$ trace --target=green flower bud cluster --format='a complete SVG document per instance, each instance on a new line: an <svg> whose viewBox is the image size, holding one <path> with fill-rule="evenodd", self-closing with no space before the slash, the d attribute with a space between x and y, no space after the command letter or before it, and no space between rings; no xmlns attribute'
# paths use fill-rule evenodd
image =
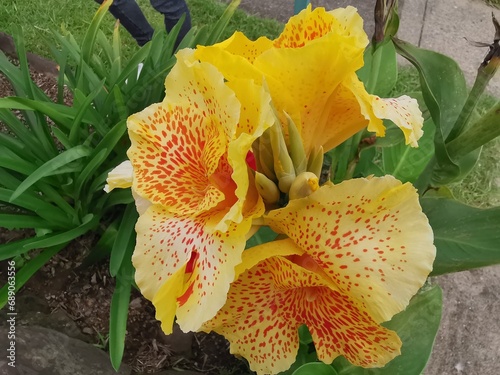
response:
<svg viewBox="0 0 500 375"><path fill-rule="evenodd" d="M284 129L278 115L275 110L276 121L273 126L266 130L261 137L254 142L253 150L257 166L255 179L258 190L267 205L272 205L286 202L290 199L302 198L310 194L319 187L319 179L323 163L323 148L319 147L307 155L302 140L300 132L291 117L285 113L287 137L285 136Z"/></svg>

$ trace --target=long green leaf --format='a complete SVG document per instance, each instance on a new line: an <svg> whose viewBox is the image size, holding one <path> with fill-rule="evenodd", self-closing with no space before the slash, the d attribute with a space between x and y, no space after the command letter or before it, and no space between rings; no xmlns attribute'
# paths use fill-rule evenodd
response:
<svg viewBox="0 0 500 375"><path fill-rule="evenodd" d="M68 228L68 226L72 226L71 221L68 223L68 218L64 211L46 202L41 198L35 194L23 194L22 196L18 197L15 203L15 206L29 210L46 220L54 223L63 228ZM14 190L0 188L0 202L9 203Z"/></svg>
<svg viewBox="0 0 500 375"><path fill-rule="evenodd" d="M8 229L33 228L56 229L60 229L57 225L41 218L37 216L30 215L14 214L6 214L0 213L0 227Z"/></svg>
<svg viewBox="0 0 500 375"><path fill-rule="evenodd" d="M29 250L37 248L43 248L47 247L56 246L63 243L66 243L96 228L99 222L99 217L89 214L84 219L82 224L79 226L66 232L58 234L44 236L29 244L23 245L24 249Z"/></svg>
<svg viewBox="0 0 500 375"><path fill-rule="evenodd" d="M25 179L14 192L11 198L11 203L25 191L39 180L45 177L53 174L60 168L75 160L88 156L93 151L89 148L84 146L77 146L60 154L42 165Z"/></svg>
<svg viewBox="0 0 500 375"><path fill-rule="evenodd" d="M500 263L500 207L485 209L471 207L454 200L442 198L424 198L420 199L422 207L429 220L434 233L437 254L432 274L437 275L471 269Z"/></svg>
<svg viewBox="0 0 500 375"><path fill-rule="evenodd" d="M115 370L118 371L123 357L126 330L131 288L134 278L134 269L131 260L133 246L126 246L130 250L125 255L123 262L116 278L116 284L111 303L110 311L109 342L109 352L112 365ZM135 237L130 240L135 242Z"/></svg>
<svg viewBox="0 0 500 375"><path fill-rule="evenodd" d="M114 244L111 252L110 263L110 273L112 277L116 276L123 262L128 261L125 258L126 254L131 254L135 245L135 234L134 229L138 216L136 209L135 204L129 204L126 209ZM132 245L132 249L128 248Z"/></svg>
<svg viewBox="0 0 500 375"><path fill-rule="evenodd" d="M37 256L31 260L26 263L20 270L16 272L15 281L15 290L17 291L45 264L56 254L68 244L66 243L55 246L46 249ZM0 289L0 309L7 303L8 299L8 289L9 285L7 284Z"/></svg>
<svg viewBox="0 0 500 375"><path fill-rule="evenodd" d="M232 0L222 15L213 28L211 32L206 41L208 45L212 45L219 41L222 35L234 13L240 4L242 0Z"/></svg>

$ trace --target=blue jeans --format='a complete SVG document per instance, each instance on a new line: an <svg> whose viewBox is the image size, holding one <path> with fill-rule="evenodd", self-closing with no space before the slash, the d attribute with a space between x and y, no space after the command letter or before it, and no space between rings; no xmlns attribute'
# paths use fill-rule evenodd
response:
<svg viewBox="0 0 500 375"><path fill-rule="evenodd" d="M145 17L139 6L135 0L114 0L109 9L110 13L120 22L136 41L141 47L151 40L154 32L153 28ZM149 0L154 9L164 15L164 22L167 32L170 32L184 14L186 15L184 21L177 38L176 47L191 28L191 20L190 13L185 0ZM104 0L94 0L100 4Z"/></svg>

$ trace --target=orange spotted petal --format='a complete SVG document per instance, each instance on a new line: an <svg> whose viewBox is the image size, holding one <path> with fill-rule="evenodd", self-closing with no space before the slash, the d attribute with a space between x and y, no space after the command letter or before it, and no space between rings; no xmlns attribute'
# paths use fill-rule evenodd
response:
<svg viewBox="0 0 500 375"><path fill-rule="evenodd" d="M298 328L306 323L311 333L319 359L330 364L337 356L343 355L354 364L366 367L380 367L399 354L401 342L395 333L377 324L363 307L349 296L341 292L327 279L283 257L277 256L265 260L243 273L231 286L226 304L213 319L204 324L203 330L213 330L223 335L229 340L232 353L241 355L248 360L251 368L259 374L275 374L288 369L295 360L299 345ZM256 247L264 247L268 253L273 248L271 243ZM256 250L252 248L244 253L244 264L247 254ZM289 247L294 248L293 242L289 241Z"/></svg>
<svg viewBox="0 0 500 375"><path fill-rule="evenodd" d="M293 200L284 208L272 211L264 218L275 231L285 233L302 249L314 259L329 276L343 293L347 294L365 307L377 322L387 321L406 307L410 299L424 283L431 270L435 255L432 230L418 202L418 194L410 184L403 184L391 176L385 176L380 178L347 180L337 185L328 183L306 198Z"/></svg>
<svg viewBox="0 0 500 375"><path fill-rule="evenodd" d="M274 40L274 46L278 48L299 48L311 42L321 38L330 33L334 33L346 37L351 37L351 44L356 46L357 48L364 49L368 43L368 39L363 29L363 21L355 8L350 6L346 8L339 8L333 11L327 12L323 7L318 7L313 10L311 5L298 14L290 18L283 31L278 38Z"/></svg>
<svg viewBox="0 0 500 375"><path fill-rule="evenodd" d="M181 60L174 67L166 80L167 96L162 103L152 105L141 112L131 116L128 120L129 135L132 143L128 156L134 168L133 190L140 196L152 202L167 207L170 211L185 215L211 210L235 191L233 185L225 183L231 180L232 169L221 167L220 163L227 151L228 143L235 134L239 116L240 105L233 91L225 84L222 75L211 65L197 63L189 66Z"/></svg>
<svg viewBox="0 0 500 375"><path fill-rule="evenodd" d="M256 84L250 80L236 79L227 83L229 87L231 87L242 104L240 117L238 126L234 141L230 142L228 149L228 159L233 171L231 178L236 182L237 186L234 192L237 200L231 207L217 228L219 230L225 231L230 222L239 223L246 217L250 218L260 216L264 213L264 205L258 193L253 180L253 175L249 175L249 168L247 164L247 156L250 151L255 140L262 135L262 133L274 123L274 118L270 104L271 99L269 93L261 86Z"/></svg>
<svg viewBox="0 0 500 375"><path fill-rule="evenodd" d="M213 222L219 222L221 214L209 213L195 217L183 217L172 214L160 206L156 205L148 208L146 212L139 217L136 227L137 241L132 260L136 271L136 282L143 295L154 303L157 311L157 317L162 320L164 329L169 332L171 328L171 320L174 310L178 322L183 330L197 330L205 320L211 319L225 302L230 283L234 280L234 267L240 263L246 239L231 228L225 233L208 231L207 227L214 226ZM252 225L249 221L247 230Z"/></svg>

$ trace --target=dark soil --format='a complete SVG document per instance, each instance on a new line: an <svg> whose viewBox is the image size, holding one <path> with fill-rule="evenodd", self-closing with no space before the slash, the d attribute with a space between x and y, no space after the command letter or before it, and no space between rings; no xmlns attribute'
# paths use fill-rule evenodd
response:
<svg viewBox="0 0 500 375"><path fill-rule="evenodd" d="M36 296L44 303L51 314L63 312L75 322L81 334L80 338L106 350L109 327L109 318L110 304L114 289L114 279L110 276L107 260L96 264L84 266L84 260L98 239L94 234L89 234L74 241L53 258L38 272L27 283L17 294L17 298L24 296ZM138 291L133 290L131 297L123 362L129 365L135 373L154 373L168 368L193 370L209 374L241 374L250 373L245 363L228 353L228 342L220 335L203 333L185 334L178 330L171 336L164 335L155 316L155 309ZM32 78L37 85L53 99L57 94L57 85L53 76L32 71ZM0 245L35 235L33 231L9 231L0 227ZM14 95L9 83L0 72L0 97ZM4 285L6 281L5 270L7 262L1 262L0 267L0 285ZM36 256L37 251L33 250L26 257ZM72 98L66 94L65 102L70 103ZM5 131L5 127L0 125L0 131Z"/></svg>

